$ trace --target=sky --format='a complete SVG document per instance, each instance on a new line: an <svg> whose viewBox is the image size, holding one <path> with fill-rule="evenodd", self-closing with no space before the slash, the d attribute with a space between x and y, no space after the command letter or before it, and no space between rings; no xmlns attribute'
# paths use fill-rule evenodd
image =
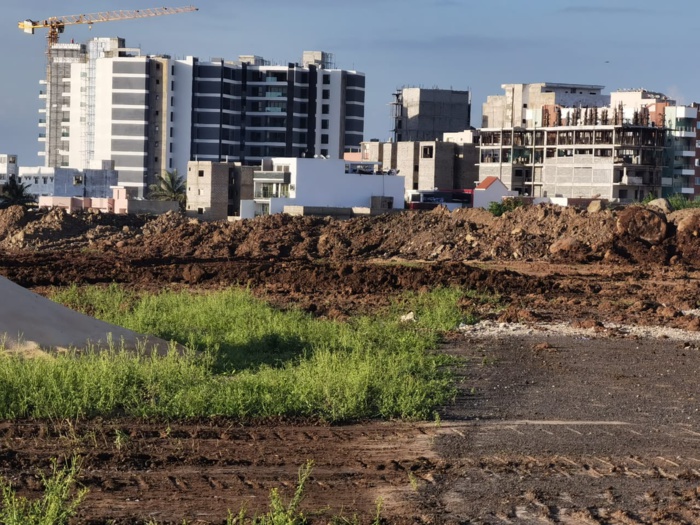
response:
<svg viewBox="0 0 700 525"><path fill-rule="evenodd" d="M700 69L695 65L696 24L700 17L700 0L420 0L275 0L253 1L221 0L190 0L199 12L94 24L92 29L79 25L67 27L60 41L82 43L93 37L124 37L128 47L139 47L144 54L167 54L177 59L192 55L206 61L217 56L231 61L244 54L257 54L275 63L300 62L303 50L321 50L333 53L337 67L366 73L365 139L390 139L390 104L393 92L402 87L423 87L472 91L472 126L480 127L481 105L489 95L502 95L501 84L539 82L584 83L605 86L604 93L619 89L640 88L662 92L684 104L700 101ZM126 9L190 5L187 0L154 4L152 0L123 1L109 0L25 0L0 6L0 70L4 73L0 82L0 153L18 153L20 166L42 165L38 152L39 84L45 73L46 30L38 30L35 35L24 34L16 25L21 20Z"/></svg>

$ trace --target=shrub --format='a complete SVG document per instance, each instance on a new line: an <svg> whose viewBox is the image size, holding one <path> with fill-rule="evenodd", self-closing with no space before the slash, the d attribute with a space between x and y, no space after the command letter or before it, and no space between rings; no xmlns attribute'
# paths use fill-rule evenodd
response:
<svg viewBox="0 0 700 525"><path fill-rule="evenodd" d="M499 217L505 213L513 210L524 205L523 201L519 199L510 197L502 200L502 202L492 202L489 204L488 211L492 213L494 216Z"/></svg>

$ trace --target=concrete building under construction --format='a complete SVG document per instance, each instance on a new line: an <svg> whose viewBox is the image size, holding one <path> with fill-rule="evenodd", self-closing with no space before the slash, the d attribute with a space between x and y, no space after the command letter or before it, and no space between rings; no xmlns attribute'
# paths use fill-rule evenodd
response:
<svg viewBox="0 0 700 525"><path fill-rule="evenodd" d="M483 122L489 126L480 129L479 180L494 176L521 195L538 197L600 198L625 202L638 201L647 197L681 193L690 196L693 192L694 160L696 156L695 137L697 122L697 109L678 105L663 94L640 89L617 91L608 96L600 93L602 86L542 83L536 84L504 84L505 95L488 98L484 106Z"/></svg>
<svg viewBox="0 0 700 525"><path fill-rule="evenodd" d="M392 135L393 142L414 141L431 141L440 140L445 132L459 132L470 128L471 114L471 93L467 90L460 91L456 90L413 88L403 88L393 93L393 100L391 105L393 122Z"/></svg>

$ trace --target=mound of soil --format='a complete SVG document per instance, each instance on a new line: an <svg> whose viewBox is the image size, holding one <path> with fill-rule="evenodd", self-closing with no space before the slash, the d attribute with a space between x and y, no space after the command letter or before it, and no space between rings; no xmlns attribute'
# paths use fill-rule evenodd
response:
<svg viewBox="0 0 700 525"><path fill-rule="evenodd" d="M496 338L448 335L463 378L455 404L440 411L441 423L409 425L371 422L348 427L309 426L298 423L243 427L236 421L172 422L144 421L10 422L0 425L0 471L24 496L39 494L38 473L47 469L50 458L77 454L85 459L81 482L91 490L77 523L142 523L149 519L164 523L222 523L228 510L265 511L271 487L291 496L299 466L315 460L306 510L326 509L311 517L322 523L338 512L357 512L361 522L372 521L378 498L383 498L386 523L688 523L700 523L700 466L697 457L697 369L700 364L696 332L700 331L700 210L664 212L658 207L635 206L617 210L564 208L544 205L518 208L497 218L483 210L407 212L346 220L278 215L234 222L205 223L173 213L154 218L12 208L0 211L0 275L42 294L52 286L119 283L134 290L190 289L205 290L241 285L278 306L302 308L318 316L338 318L387 306L398 294L455 285L475 291L461 305L502 330ZM508 336L510 323L524 323L536 333L552 321L590 329L605 339ZM625 324L684 329L689 341L683 345L660 336L646 340L624 329Z"/></svg>

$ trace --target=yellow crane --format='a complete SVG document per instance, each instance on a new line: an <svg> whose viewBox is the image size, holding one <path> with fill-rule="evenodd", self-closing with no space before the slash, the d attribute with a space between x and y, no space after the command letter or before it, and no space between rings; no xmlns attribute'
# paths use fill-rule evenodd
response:
<svg viewBox="0 0 700 525"><path fill-rule="evenodd" d="M138 10L124 10L101 12L89 14L72 15L56 17L52 17L41 20L36 20L27 19L18 23L18 28L29 34L34 34L36 29L48 29L47 40L48 38L48 49L47 54L50 56L52 46L58 43L60 34L64 32L66 26L70 25L87 24L90 26L95 23L133 19L143 18L198 11L198 8L191 6L183 7L170 7L150 8Z"/></svg>

